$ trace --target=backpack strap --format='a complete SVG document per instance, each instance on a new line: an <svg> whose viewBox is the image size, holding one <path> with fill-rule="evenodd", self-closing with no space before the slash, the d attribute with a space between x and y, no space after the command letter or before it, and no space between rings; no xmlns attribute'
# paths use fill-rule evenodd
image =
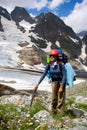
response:
<svg viewBox="0 0 87 130"><path fill-rule="evenodd" d="M60 77L62 81L62 62L59 62L60 73Z"/></svg>
<svg viewBox="0 0 87 130"><path fill-rule="evenodd" d="M48 63L48 70L50 70L50 63Z"/></svg>
<svg viewBox="0 0 87 130"><path fill-rule="evenodd" d="M62 62L59 62L59 65L61 73L62 73Z"/></svg>

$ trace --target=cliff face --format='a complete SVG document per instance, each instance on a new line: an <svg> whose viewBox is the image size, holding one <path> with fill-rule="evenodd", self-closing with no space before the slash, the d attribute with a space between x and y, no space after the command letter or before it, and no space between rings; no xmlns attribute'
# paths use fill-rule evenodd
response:
<svg viewBox="0 0 87 130"><path fill-rule="evenodd" d="M86 67L87 65L87 35L86 33L82 39L82 42L85 54L85 56L84 57L80 57L80 59L81 63L85 65Z"/></svg>

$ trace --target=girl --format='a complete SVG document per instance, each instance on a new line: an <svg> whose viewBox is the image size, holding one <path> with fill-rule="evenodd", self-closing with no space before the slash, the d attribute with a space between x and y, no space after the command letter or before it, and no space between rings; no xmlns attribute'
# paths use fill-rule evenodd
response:
<svg viewBox="0 0 87 130"><path fill-rule="evenodd" d="M50 63L46 65L46 67L39 81L35 86L35 89L37 89L42 81L45 77L47 74L48 70L50 71L51 77L52 93L52 112L56 114L56 113L61 112L65 111L64 110L65 98L65 87L66 75L66 71L63 63L61 64L61 68L59 63L58 61L58 57L59 53L58 55L58 50L54 49L49 52L50 59Z"/></svg>

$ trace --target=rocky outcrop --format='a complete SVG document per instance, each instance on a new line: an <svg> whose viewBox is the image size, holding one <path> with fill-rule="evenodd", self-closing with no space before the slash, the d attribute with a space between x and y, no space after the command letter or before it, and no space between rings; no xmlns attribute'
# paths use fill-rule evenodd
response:
<svg viewBox="0 0 87 130"><path fill-rule="evenodd" d="M12 93L16 90L15 89L9 86L2 84L0 84L0 96L5 95L7 95Z"/></svg>
<svg viewBox="0 0 87 130"><path fill-rule="evenodd" d="M31 65L36 65L42 63L40 62L45 63L46 59L46 53L45 55L44 51L40 50L40 49L35 47L34 45L31 49L31 47L25 47L21 50L17 52L19 54L20 60L21 58L24 62L25 63Z"/></svg>
<svg viewBox="0 0 87 130"><path fill-rule="evenodd" d="M83 45L85 46L85 51L84 49L85 54L86 54L84 58L83 57L81 58L80 56L80 59L81 63L82 63L87 66L87 33L86 33L82 40Z"/></svg>
<svg viewBox="0 0 87 130"><path fill-rule="evenodd" d="M4 17L9 20L11 20L11 17L8 11L4 8L0 6L0 15Z"/></svg>

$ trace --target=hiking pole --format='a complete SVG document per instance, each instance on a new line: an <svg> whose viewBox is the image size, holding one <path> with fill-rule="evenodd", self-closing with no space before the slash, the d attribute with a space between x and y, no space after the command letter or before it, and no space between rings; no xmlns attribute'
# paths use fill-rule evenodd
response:
<svg viewBox="0 0 87 130"><path fill-rule="evenodd" d="M31 99L30 106L31 106L36 93L37 89L36 87L33 91L33 93Z"/></svg>

